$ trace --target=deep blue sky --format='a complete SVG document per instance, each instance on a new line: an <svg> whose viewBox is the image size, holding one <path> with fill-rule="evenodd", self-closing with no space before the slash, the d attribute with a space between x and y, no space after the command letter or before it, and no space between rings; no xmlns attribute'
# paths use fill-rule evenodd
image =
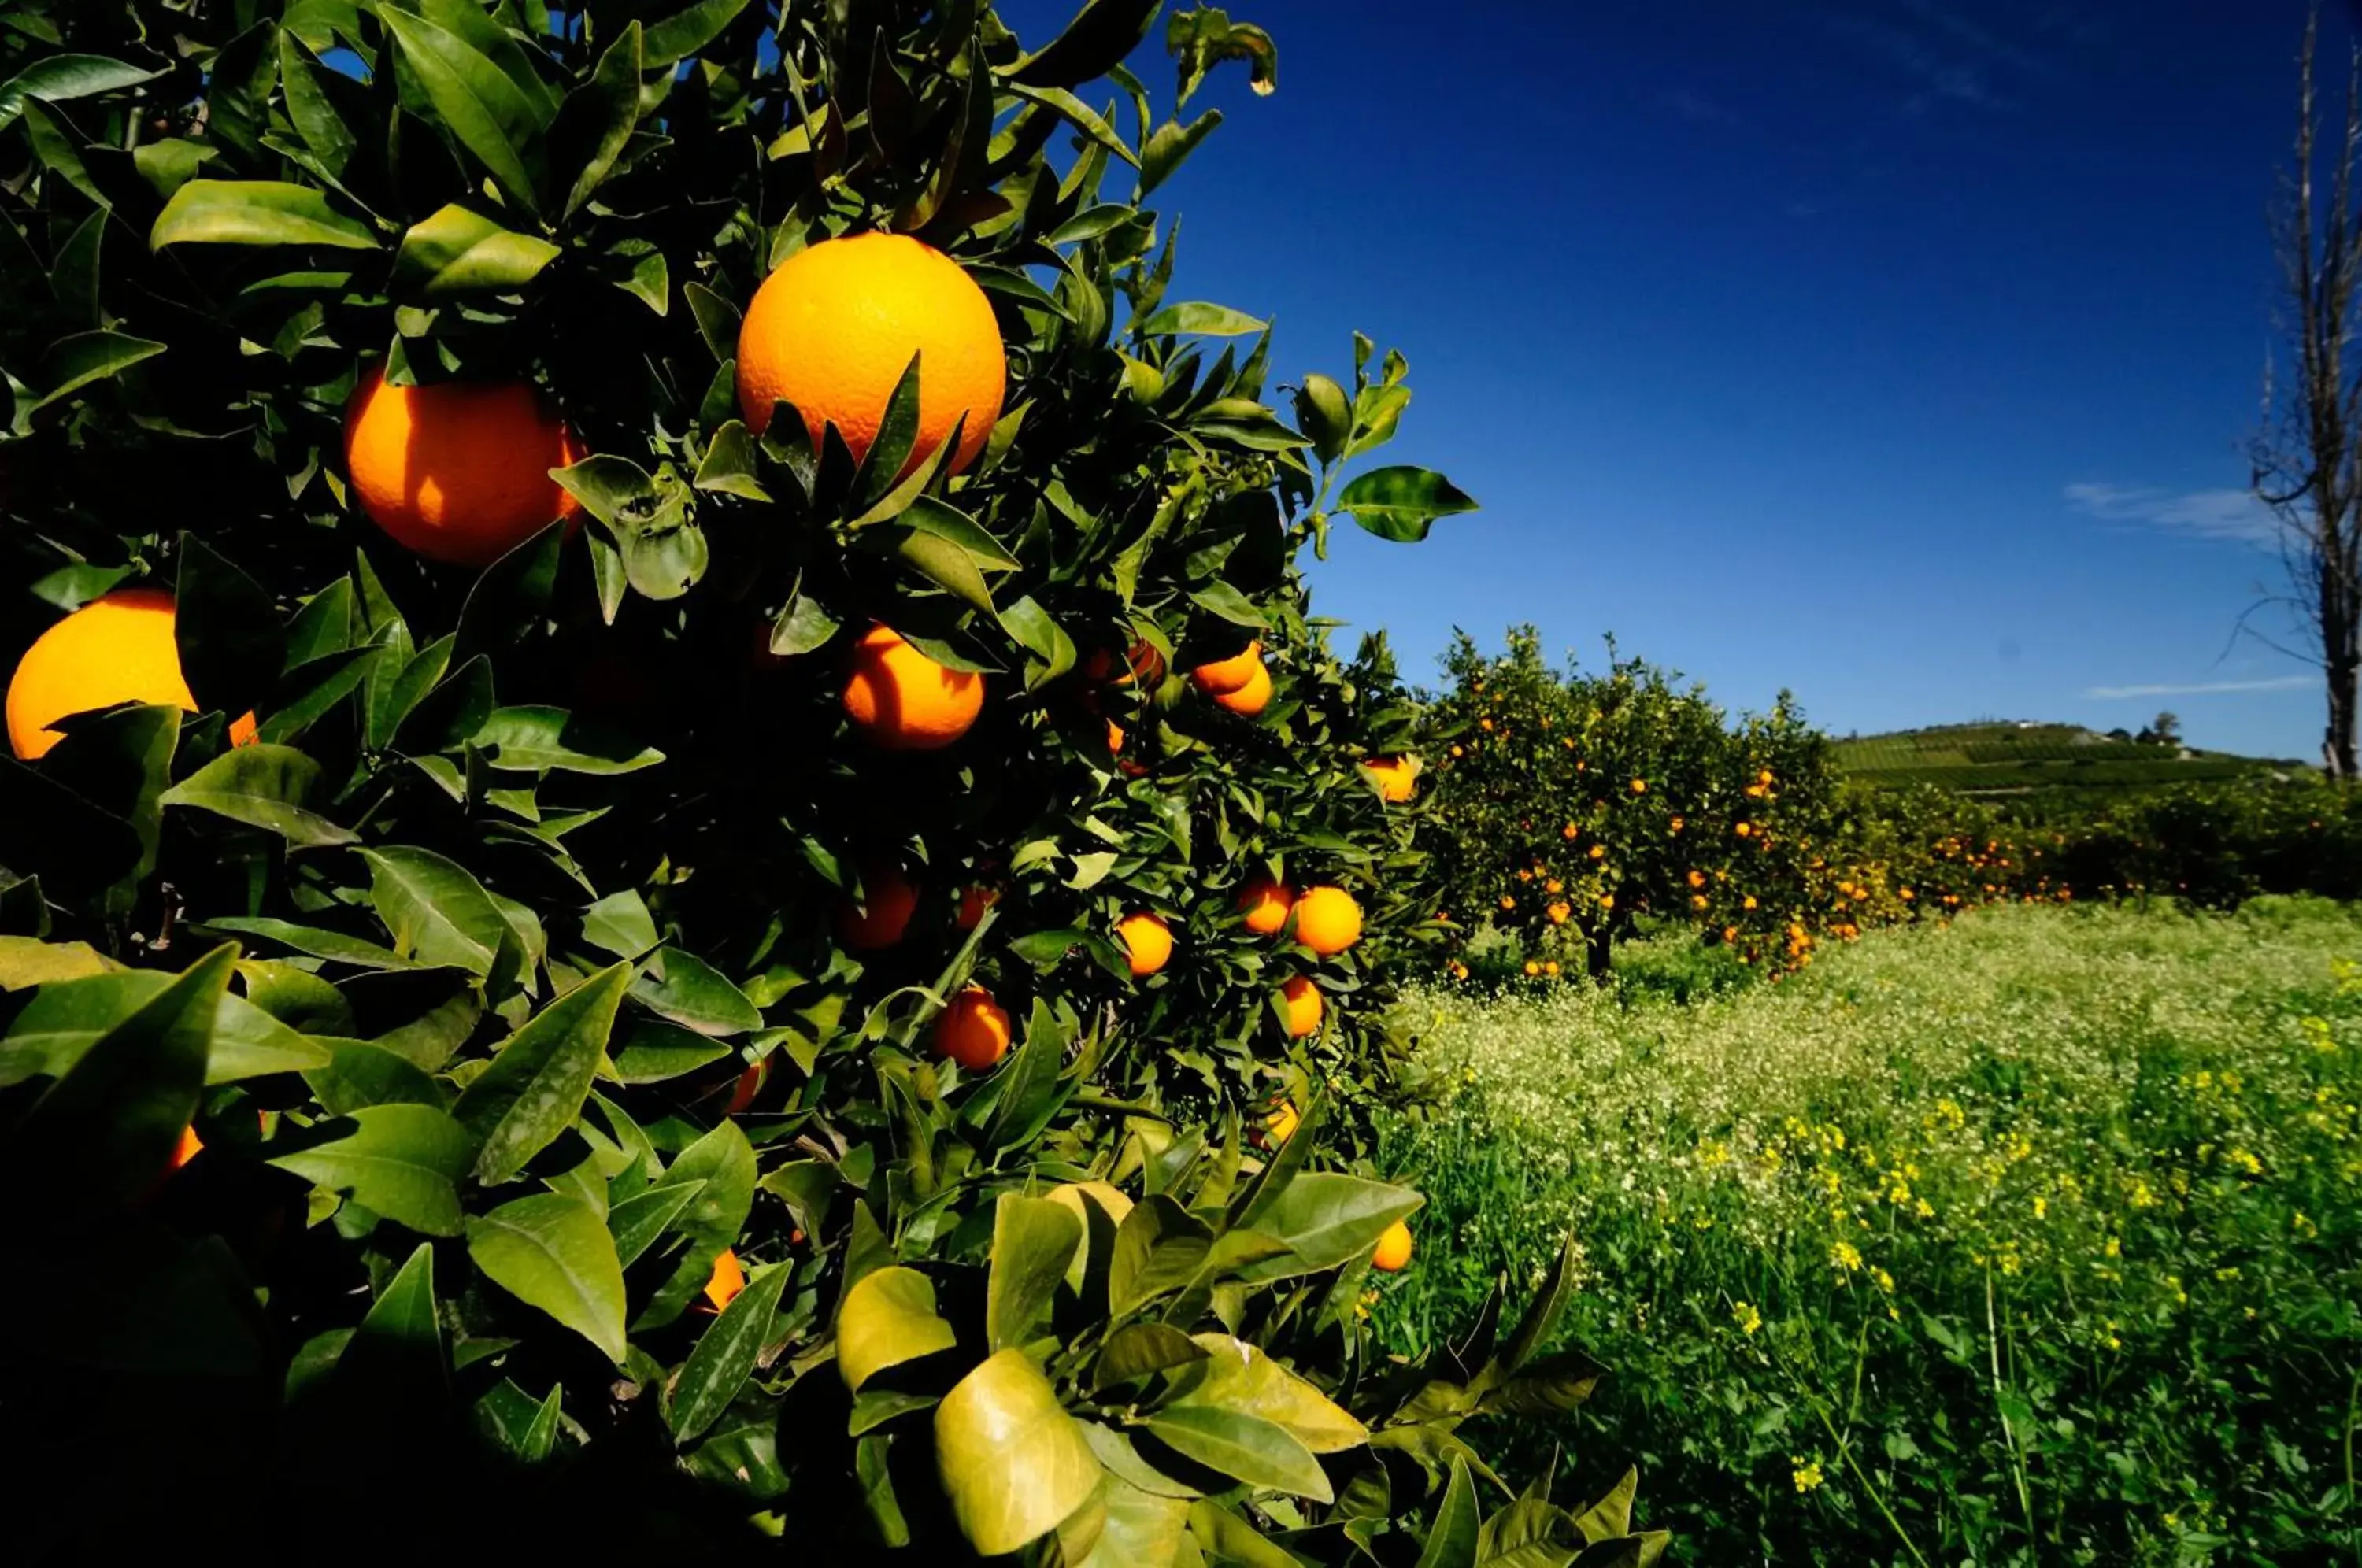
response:
<svg viewBox="0 0 2362 1568"><path fill-rule="evenodd" d="M1152 204L1185 220L1174 298L1212 298L1275 319L1280 380L1319 368L1343 378L1354 327L1407 354L1417 394L1391 458L1441 469L1485 504L1419 547L1387 545L1347 525L1315 583L1319 610L1393 634L1407 674L1426 681L1455 625L1491 646L1517 621L1596 666L1602 633L1749 709L1791 688L1815 721L1839 734L1993 715L2135 726L2169 706L2196 745L2311 757L2322 725L2310 668L2227 637L2236 617L2279 573L2241 494L2274 316L2267 215L2291 139L2301 0L1618 0L1585 5L1239 0L1231 14L1267 26L1280 45L1280 91L1260 101L1231 73L1201 94L1229 119ZM1034 42L1073 6L1021 0L1003 11ZM1172 74L1153 39L1133 62L1167 100ZM2326 35L2335 76L2349 39L2338 14Z"/></svg>

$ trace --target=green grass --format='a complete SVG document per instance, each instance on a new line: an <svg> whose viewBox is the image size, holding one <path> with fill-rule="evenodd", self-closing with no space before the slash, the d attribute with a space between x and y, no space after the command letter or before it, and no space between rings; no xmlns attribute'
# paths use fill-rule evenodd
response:
<svg viewBox="0 0 2362 1568"><path fill-rule="evenodd" d="M2181 756L2176 750L2117 741L2077 726L1996 723L1937 727L1835 741L1832 749L1837 767L1847 776L1877 787L1930 783L1970 794L2064 790L2122 790L2220 780L2285 769L2295 765L2208 751Z"/></svg>
<svg viewBox="0 0 2362 1568"><path fill-rule="evenodd" d="M1650 1519L1677 1530L1687 1563L2362 1563L2353 1479L2362 1358L2362 990L2342 964L2362 954L2362 918L2345 905L2268 899L2232 917L2018 908L1871 936L1779 985L1702 985L1669 954L1637 955L1644 985L1609 995L1573 986L1546 1000L1424 995L1428 1059L1453 1089L1440 1108L1385 1130L1385 1158L1429 1194L1418 1261L1385 1286L1377 1320L1399 1349L1465 1322L1497 1275L1522 1293L1572 1232L1584 1259L1568 1337L1614 1369L1584 1411L1506 1433L1512 1481L1555 1441L1602 1472L1638 1458Z"/></svg>

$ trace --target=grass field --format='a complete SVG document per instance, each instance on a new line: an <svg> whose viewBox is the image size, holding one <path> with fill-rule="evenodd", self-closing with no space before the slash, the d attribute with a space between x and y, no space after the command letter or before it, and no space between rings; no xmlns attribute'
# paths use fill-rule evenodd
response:
<svg viewBox="0 0 2362 1568"><path fill-rule="evenodd" d="M2191 752L2120 741L2073 725L1995 723L1937 727L1834 741L1833 755L1840 772L1871 785L1936 784L1968 793L2009 793L2037 790L2123 790L2222 780L2285 768L2290 765L2221 753Z"/></svg>
<svg viewBox="0 0 2362 1568"><path fill-rule="evenodd" d="M1430 1057L1452 1085L1440 1110L1385 1131L1385 1156L1429 1193L1421 1260L1390 1285L1376 1311L1390 1339L1406 1349L1467 1318L1497 1273L1523 1288L1572 1231L1584 1262L1569 1337L1613 1369L1583 1411L1507 1433L1509 1453L1536 1461L1555 1442L1602 1475L1637 1458L1650 1520L1677 1531L1686 1563L2295 1563L2362 1562L2354 1477L2362 1385L2362 921L2346 905L2263 900L2235 917L2014 908L1869 937L1789 982L1720 989L1673 948L1636 954L1623 995L1571 988L1548 1002L1424 996Z"/></svg>

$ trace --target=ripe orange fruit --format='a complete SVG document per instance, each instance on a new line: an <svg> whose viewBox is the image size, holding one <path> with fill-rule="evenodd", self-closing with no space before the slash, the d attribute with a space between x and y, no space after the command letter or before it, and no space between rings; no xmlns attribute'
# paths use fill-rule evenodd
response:
<svg viewBox="0 0 2362 1568"><path fill-rule="evenodd" d="M380 368L363 378L346 408L345 446L348 476L363 509L399 544L433 560L484 568L552 522L575 517L580 504L549 475L549 469L569 466L586 455L532 384L521 381L449 382L428 386L389 387Z"/></svg>
<svg viewBox="0 0 2362 1568"><path fill-rule="evenodd" d="M970 985L958 993L935 1021L933 1032L933 1049L935 1055L954 1061L971 1071L982 1071L994 1066L1007 1052L1011 1039L1009 1014L996 1003L990 992L980 986Z"/></svg>
<svg viewBox="0 0 2362 1568"><path fill-rule="evenodd" d="M1297 941L1323 956L1337 955L1354 944L1361 936L1363 916L1356 900L1341 888L1324 886L1310 889L1296 902L1295 911Z"/></svg>
<svg viewBox="0 0 2362 1568"><path fill-rule="evenodd" d="M1319 1029L1325 1009L1323 995L1308 977L1297 976L1286 981L1281 989L1287 1034L1292 1039L1305 1038Z"/></svg>
<svg viewBox="0 0 2362 1568"><path fill-rule="evenodd" d="M1234 690L1216 695L1214 701L1220 706L1235 713L1250 717L1259 714L1268 704L1273 695L1273 685L1267 668L1258 661L1244 685Z"/></svg>
<svg viewBox="0 0 2362 1568"><path fill-rule="evenodd" d="M1191 670L1191 679L1206 693L1218 697L1244 688L1263 666L1261 644L1257 640L1238 655L1196 667Z"/></svg>
<svg viewBox="0 0 2362 1568"><path fill-rule="evenodd" d="M1391 1273L1399 1271L1408 1264L1414 1250L1412 1235L1405 1220L1396 1220L1382 1233L1372 1256L1372 1265L1380 1271Z"/></svg>
<svg viewBox="0 0 2362 1568"><path fill-rule="evenodd" d="M748 1110L767 1079L770 1060L767 1056L747 1067L736 1080L723 1110L724 1116L734 1116Z"/></svg>
<svg viewBox="0 0 2362 1568"><path fill-rule="evenodd" d="M864 234L822 241L791 256L765 280L748 308L738 341L735 384L746 425L758 436L767 428L778 400L794 404L818 450L825 425L833 424L855 460L865 458L877 434L892 394L915 353L920 358L919 425L903 474L922 463L961 425L960 444L946 466L955 474L980 456L1001 413L1007 380L1003 340L988 298L955 259L904 235Z"/></svg>
<svg viewBox="0 0 2362 1568"><path fill-rule="evenodd" d="M1293 891L1285 885L1259 878L1246 886L1237 905L1244 916L1244 923L1248 931L1258 935L1273 935L1283 929L1295 901Z"/></svg>
<svg viewBox="0 0 2362 1568"><path fill-rule="evenodd" d="M1109 754L1118 754L1122 750L1126 738L1125 731L1112 719L1106 722L1106 738Z"/></svg>
<svg viewBox="0 0 2362 1568"><path fill-rule="evenodd" d="M1146 977L1158 972L1168 963L1175 943L1166 921L1148 911L1137 911L1124 916L1117 924L1117 934L1127 953L1130 969L1134 977Z"/></svg>
<svg viewBox="0 0 2362 1568"><path fill-rule="evenodd" d="M1164 657L1153 646L1144 641L1136 641L1122 657L1124 667L1119 674L1119 657L1113 649L1103 647L1094 649L1084 661L1083 671L1086 679L1098 684L1109 684L1119 687L1132 685L1135 680L1153 686L1162 682L1166 672Z"/></svg>
<svg viewBox="0 0 2362 1568"><path fill-rule="evenodd" d="M126 702L176 706L193 712L197 707L182 676L176 646L174 600L169 592L155 589L119 589L98 598L50 626L28 648L10 679L6 698L6 722L13 752L28 761L44 755L64 736L50 726L59 719ZM256 718L249 712L232 722L228 735L235 745L256 739Z"/></svg>
<svg viewBox="0 0 2362 1568"><path fill-rule="evenodd" d="M1292 1100L1282 1099L1271 1108L1256 1135L1257 1144L1267 1150L1275 1150L1290 1139L1300 1124L1301 1116Z"/></svg>
<svg viewBox="0 0 2362 1568"><path fill-rule="evenodd" d="M1376 782L1383 801L1391 803L1408 801L1414 794L1417 769L1410 758L1398 756L1366 759L1362 765Z"/></svg>
<svg viewBox="0 0 2362 1568"><path fill-rule="evenodd" d="M712 1310L719 1313L744 1289L745 1283L745 1272L734 1251L725 1248L717 1257L703 1293Z"/></svg>
<svg viewBox="0 0 2362 1568"><path fill-rule="evenodd" d="M965 932L973 930L980 922L987 909L999 901L1000 889L981 884L972 884L962 890L955 918L959 929Z"/></svg>
<svg viewBox="0 0 2362 1568"><path fill-rule="evenodd" d="M174 1149L168 1161L167 1173L177 1171L187 1165L205 1146L194 1129L193 1124L183 1128Z"/></svg>
<svg viewBox="0 0 2362 1568"><path fill-rule="evenodd" d="M954 744L973 724L982 709L985 683L978 673L949 669L911 646L890 627L875 625L855 645L842 701L846 712L873 743L887 750L933 750Z"/></svg>
<svg viewBox="0 0 2362 1568"><path fill-rule="evenodd" d="M840 904L836 929L843 944L857 952L874 952L892 947L902 940L919 900L919 888L891 864L877 863L864 867L860 877L865 899L858 904L849 896Z"/></svg>

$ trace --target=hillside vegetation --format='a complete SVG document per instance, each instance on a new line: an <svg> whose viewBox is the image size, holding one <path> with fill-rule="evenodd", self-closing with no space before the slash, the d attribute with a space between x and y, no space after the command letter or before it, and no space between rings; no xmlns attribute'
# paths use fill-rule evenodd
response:
<svg viewBox="0 0 2362 1568"><path fill-rule="evenodd" d="M1847 777L1877 788L1928 783L1966 793L2002 793L2047 790L2140 790L2301 771L2303 764L2120 739L2071 724L1982 722L1909 730L1835 741L1832 749L1834 765Z"/></svg>

